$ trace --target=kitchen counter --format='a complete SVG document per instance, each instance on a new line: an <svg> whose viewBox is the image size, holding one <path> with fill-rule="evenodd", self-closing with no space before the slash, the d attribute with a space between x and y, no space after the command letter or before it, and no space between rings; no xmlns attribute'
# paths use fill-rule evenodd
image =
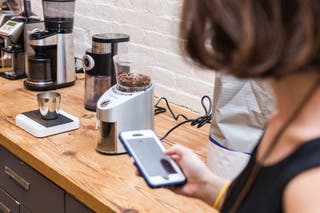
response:
<svg viewBox="0 0 320 213"><path fill-rule="evenodd" d="M135 168L127 154L117 155L103 155L95 152L97 133L95 127L96 123L95 112L87 111L84 107L84 76L80 74L74 86L56 90L62 96L61 109L66 112L79 118L80 122L80 129L43 138L37 138L26 132L15 125L16 114L37 109L36 92L29 91L23 87L23 80L12 81L0 78L0 144L10 151L57 185L92 209L97 212L122 212L128 209L134 209L140 212L215 212L211 207L198 200L177 195L167 189L152 189L147 186L143 179L135 175ZM199 129L185 124L170 134L164 142L167 147L175 143L182 144L193 149L204 161L207 154L207 147L209 124ZM162 136L177 123L169 114L165 113L155 116L155 130L158 136ZM183 113L193 119L197 115L181 108L173 107L175 113Z"/></svg>

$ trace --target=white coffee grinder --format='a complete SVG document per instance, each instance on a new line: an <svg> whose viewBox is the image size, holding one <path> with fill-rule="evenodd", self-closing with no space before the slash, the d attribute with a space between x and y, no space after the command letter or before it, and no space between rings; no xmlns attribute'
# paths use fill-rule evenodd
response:
<svg viewBox="0 0 320 213"><path fill-rule="evenodd" d="M117 84L108 89L100 98L97 103L97 117L98 139L96 150L101 153L108 154L118 154L126 152L118 138L119 132L128 130L147 129L154 129L154 88L150 77L151 71L150 58L144 55L134 54L122 54L114 56L115 67Z"/></svg>

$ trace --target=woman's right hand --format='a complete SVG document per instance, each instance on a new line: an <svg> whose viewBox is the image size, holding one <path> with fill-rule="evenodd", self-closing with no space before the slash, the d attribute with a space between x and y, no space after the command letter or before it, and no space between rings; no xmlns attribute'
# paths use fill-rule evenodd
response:
<svg viewBox="0 0 320 213"><path fill-rule="evenodd" d="M220 190L224 186L225 180L211 172L205 164L200 160L196 154L189 149L180 145L174 145L165 151L165 154L169 156L174 159L183 171L187 179L187 183L185 185L176 187L171 187L170 189L175 192L186 196L198 198L204 201L210 205L212 205L216 198Z"/></svg>

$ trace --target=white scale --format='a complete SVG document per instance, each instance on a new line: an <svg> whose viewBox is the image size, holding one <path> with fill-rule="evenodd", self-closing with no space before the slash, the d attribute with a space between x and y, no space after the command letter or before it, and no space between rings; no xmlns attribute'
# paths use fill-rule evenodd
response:
<svg viewBox="0 0 320 213"><path fill-rule="evenodd" d="M59 111L59 115L57 119L53 120L43 120L41 117L39 110L35 110L33 111L27 112L19 114L16 117L16 125L36 137L43 137L69 131L74 130L79 128L79 120L78 118L67 113L61 110Z"/></svg>

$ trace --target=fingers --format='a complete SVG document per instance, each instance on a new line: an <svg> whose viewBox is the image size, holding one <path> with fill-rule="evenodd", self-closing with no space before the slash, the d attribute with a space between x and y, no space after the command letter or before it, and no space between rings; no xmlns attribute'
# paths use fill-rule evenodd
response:
<svg viewBox="0 0 320 213"><path fill-rule="evenodd" d="M167 188L171 191L177 194L183 194L183 192L182 187L184 186L168 186Z"/></svg>
<svg viewBox="0 0 320 213"><path fill-rule="evenodd" d="M171 186L167 188L169 189L169 190L177 194L180 194L181 195L194 197L194 196L191 192L190 187L186 186Z"/></svg>
<svg viewBox="0 0 320 213"><path fill-rule="evenodd" d="M179 155L174 154L170 156L173 160L177 161L181 159Z"/></svg>
<svg viewBox="0 0 320 213"><path fill-rule="evenodd" d="M137 169L135 172L135 175L141 177L141 175L139 171Z"/></svg>
<svg viewBox="0 0 320 213"><path fill-rule="evenodd" d="M166 150L165 153L165 154L170 155L176 155L181 156L189 152L192 152L189 149L181 145L177 144L174 145Z"/></svg>

